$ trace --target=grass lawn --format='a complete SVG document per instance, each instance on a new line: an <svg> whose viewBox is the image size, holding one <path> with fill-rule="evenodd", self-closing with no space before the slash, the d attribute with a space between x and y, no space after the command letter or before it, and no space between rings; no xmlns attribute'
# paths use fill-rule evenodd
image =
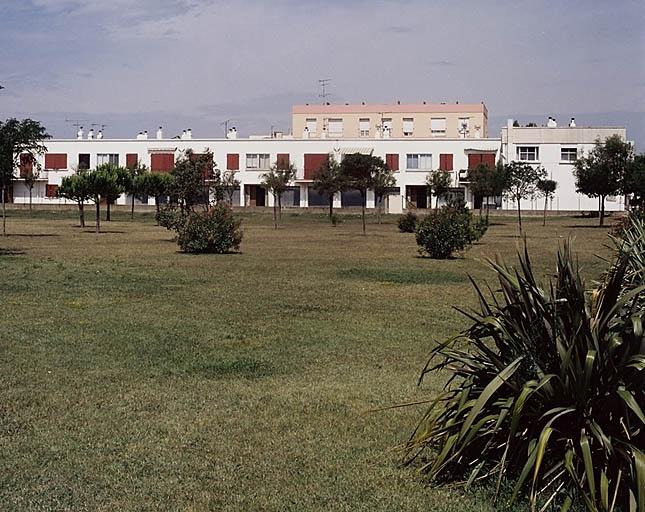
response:
<svg viewBox="0 0 645 512"><path fill-rule="evenodd" d="M366 410L435 395L447 376L439 375L418 390L416 380L434 343L467 325L453 307L476 307L476 298L466 275L482 280L493 277L482 259L500 254L513 262L518 241L515 217L495 217L486 237L457 260L437 261L417 257L414 235L398 233L394 215L378 225L370 218L367 237L360 234L360 217L352 217L333 229L322 216L284 214L281 229L273 230L270 214L245 214L244 235L240 255L181 255L171 233L154 225L152 213L139 214L132 223L125 212L115 212L114 221L102 223L103 234L95 235L90 207L88 228L79 229L75 211L39 212L8 211L8 237L0 240L0 510L371 510L480 511L494 510L481 492L427 488L416 469L399 467L400 455L391 449L406 440L423 409L404 409L365 415ZM545 229L538 217L524 219L535 267L545 277L554 271L557 246L572 233L585 276L596 279L605 265L595 255L608 256L606 229L596 229L597 219L550 218Z"/></svg>

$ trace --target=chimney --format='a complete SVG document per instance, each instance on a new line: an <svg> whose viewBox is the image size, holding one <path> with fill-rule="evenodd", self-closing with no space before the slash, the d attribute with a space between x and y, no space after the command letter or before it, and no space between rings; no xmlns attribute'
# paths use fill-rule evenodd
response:
<svg viewBox="0 0 645 512"><path fill-rule="evenodd" d="M192 130L193 129L189 128L186 133L186 138L188 139L192 139Z"/></svg>
<svg viewBox="0 0 645 512"><path fill-rule="evenodd" d="M97 139L103 139L103 134L102 130L99 130L97 135Z"/></svg>
<svg viewBox="0 0 645 512"><path fill-rule="evenodd" d="M575 119L573 116L570 121L569 127L576 127Z"/></svg>
<svg viewBox="0 0 645 512"><path fill-rule="evenodd" d="M146 129L143 133L143 134L142 138L144 139L148 139L148 133Z"/></svg>
<svg viewBox="0 0 645 512"><path fill-rule="evenodd" d="M423 105L426 105L427 104L425 100L423 101Z"/></svg>
<svg viewBox="0 0 645 512"><path fill-rule="evenodd" d="M159 139L163 139L163 131L162 126L159 126L159 127L156 134L156 138Z"/></svg>
<svg viewBox="0 0 645 512"><path fill-rule="evenodd" d="M94 132L92 128L88 131L88 140L90 140L94 139Z"/></svg>
<svg viewBox="0 0 645 512"><path fill-rule="evenodd" d="M401 104L400 100L397 100L397 105L400 105Z"/></svg>
<svg viewBox="0 0 645 512"><path fill-rule="evenodd" d="M185 128L182 132L181 137L179 137L183 140L186 139L187 135Z"/></svg>
<svg viewBox="0 0 645 512"><path fill-rule="evenodd" d="M78 140L82 140L83 138L83 126L80 126L77 132L77 138Z"/></svg>
<svg viewBox="0 0 645 512"><path fill-rule="evenodd" d="M362 100L361 105L365 105L365 102L363 101Z"/></svg>

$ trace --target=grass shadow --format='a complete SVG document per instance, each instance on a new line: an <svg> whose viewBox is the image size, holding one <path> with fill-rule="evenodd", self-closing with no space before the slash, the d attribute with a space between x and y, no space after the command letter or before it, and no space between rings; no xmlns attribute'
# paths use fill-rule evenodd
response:
<svg viewBox="0 0 645 512"><path fill-rule="evenodd" d="M399 284L441 284L462 283L468 280L467 276L458 273L445 271L433 270L395 269L363 268L352 268L338 272L338 276L345 279L351 279L384 283Z"/></svg>

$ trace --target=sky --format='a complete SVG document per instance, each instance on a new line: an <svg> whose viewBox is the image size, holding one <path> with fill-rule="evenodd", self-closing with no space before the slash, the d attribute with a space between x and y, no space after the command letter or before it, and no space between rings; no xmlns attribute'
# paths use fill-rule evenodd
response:
<svg viewBox="0 0 645 512"><path fill-rule="evenodd" d="M489 131L493 136L507 117L543 123L550 114L565 122L574 114L589 124L619 123L628 126L628 137L645 147L645 1L513 1L349 0L304 1L134 0L0 0L0 95L0 117L30 117L41 120L54 137L72 137L76 131L73 120L80 119L85 126L105 124L105 137L133 137L144 128L152 134L160 124L170 136L192 127L194 137L222 137L226 120L243 136L290 130L291 104L322 102L318 79L331 79L327 100L334 103L453 102L486 102L491 120Z"/></svg>

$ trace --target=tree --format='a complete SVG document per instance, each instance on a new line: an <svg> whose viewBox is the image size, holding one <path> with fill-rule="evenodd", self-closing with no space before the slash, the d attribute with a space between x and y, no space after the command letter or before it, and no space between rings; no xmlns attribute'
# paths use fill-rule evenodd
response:
<svg viewBox="0 0 645 512"><path fill-rule="evenodd" d="M32 209L32 191L40 176L40 166L29 154L22 156L21 154L20 171L20 175L29 191L29 210L31 215ZM34 165L37 167L34 169Z"/></svg>
<svg viewBox="0 0 645 512"><path fill-rule="evenodd" d="M223 174L221 181L223 191L228 197L228 201L231 206L233 205L233 199L235 191L238 190L241 184L240 180L237 179L234 171L228 171Z"/></svg>
<svg viewBox="0 0 645 512"><path fill-rule="evenodd" d="M0 200L2 204L2 234L6 237L6 212L7 192L14 178L14 172L19 163L20 154L29 154L32 160L47 151L43 141L51 137L40 123L31 119L18 120L11 117L4 122L0 122L0 187L1 191Z"/></svg>
<svg viewBox="0 0 645 512"><path fill-rule="evenodd" d="M274 200L273 210L274 216L274 229L277 229L278 223L278 214L281 219L281 196L288 188L296 176L297 171L294 165L286 161L278 160L271 168L268 172L261 175L262 185L272 193Z"/></svg>
<svg viewBox="0 0 645 512"><path fill-rule="evenodd" d="M137 160L135 163L126 167L129 177L125 183L125 190L131 197L131 221L134 217L135 203L135 198L140 198L145 194L137 186L141 183L136 179L141 175L147 173L148 169L146 165L141 163Z"/></svg>
<svg viewBox="0 0 645 512"><path fill-rule="evenodd" d="M213 158L213 153L208 150L201 154L194 153L192 149L188 149L176 162L171 174L174 178L170 192L176 198L180 205L182 213L186 211L193 211L196 205L201 204L207 210L210 203L210 191L219 184L219 171L215 172L215 164Z"/></svg>
<svg viewBox="0 0 645 512"><path fill-rule="evenodd" d="M506 167L500 163L494 167L481 163L477 167L468 170L468 175L469 187L473 195L482 199L479 216L481 216L484 202L483 199L486 198L501 196L506 188ZM486 204L486 217L488 220L489 208L489 202L487 199Z"/></svg>
<svg viewBox="0 0 645 512"><path fill-rule="evenodd" d="M118 167L114 164L107 163L97 166L95 170L88 172L86 176L89 183L90 199L96 204L96 223L95 225L96 233L100 233L100 203L102 199L106 199L115 195L117 190L121 190L117 172Z"/></svg>
<svg viewBox="0 0 645 512"><path fill-rule="evenodd" d="M106 192L104 199L106 200L106 221L111 221L111 205L115 203L118 198L127 190L132 188L133 184L132 181L132 177L129 171L125 168L117 166L113 164L104 164L110 166L109 169L114 174L114 178L111 182L111 186Z"/></svg>
<svg viewBox="0 0 645 512"><path fill-rule="evenodd" d="M439 198L448 192L451 184L450 172L439 170L435 170L429 172L426 178L426 184L431 195L435 195L436 197L435 209L439 208L438 207Z"/></svg>
<svg viewBox="0 0 645 512"><path fill-rule="evenodd" d="M589 152L588 156L581 156L574 164L574 174L576 181L576 190L590 197L599 197L599 204L600 227L604 225L605 209L605 200L607 196L616 195L624 189L626 172L633 162L633 148L631 144L622 140L619 135L612 135L603 142L599 139L596 140L594 149Z"/></svg>
<svg viewBox="0 0 645 512"><path fill-rule="evenodd" d="M396 179L387 165L385 168L376 173L372 188L374 192L376 205L377 205L377 215L378 223L381 224L381 219L382 205L387 197L392 194L396 185Z"/></svg>
<svg viewBox="0 0 645 512"><path fill-rule="evenodd" d="M640 154L635 156L631 164L627 169L624 181L624 193L630 197L630 207L642 209L645 207L645 154Z"/></svg>
<svg viewBox="0 0 645 512"><path fill-rule="evenodd" d="M525 162L513 161L505 165L505 173L506 187L504 193L506 197L517 204L518 220L518 224L521 235L522 231L521 206L521 200L533 197L537 190L537 186L538 182L546 177L546 172L542 166L533 166Z"/></svg>
<svg viewBox="0 0 645 512"><path fill-rule="evenodd" d="M549 179L542 179L537 183L537 187L539 194L545 198L544 209L543 226L547 225L546 224L546 216L547 206L548 200L552 198L554 194L557 187L557 182L553 180Z"/></svg>
<svg viewBox="0 0 645 512"><path fill-rule="evenodd" d="M327 198L329 203L329 217L331 222L333 215L333 201L336 194L344 190L346 184L338 163L329 155L314 172L312 187L322 196Z"/></svg>
<svg viewBox="0 0 645 512"><path fill-rule="evenodd" d="M345 180L349 189L354 189L360 192L362 200L362 233L366 234L365 217L365 212L367 193L368 189L373 188L377 174L390 171L382 158L376 156L354 153L345 156L340 166L341 173Z"/></svg>
<svg viewBox="0 0 645 512"><path fill-rule="evenodd" d="M84 203L91 199L92 192L90 180L88 178L88 172L81 169L76 174L62 178L61 183L57 190L57 196L76 202L79 209L79 226L85 228Z"/></svg>
<svg viewBox="0 0 645 512"><path fill-rule="evenodd" d="M160 198L169 196L173 188L174 177L170 174L164 173L150 172L137 176L135 186L140 194L154 197L157 215L159 214L160 208Z"/></svg>

